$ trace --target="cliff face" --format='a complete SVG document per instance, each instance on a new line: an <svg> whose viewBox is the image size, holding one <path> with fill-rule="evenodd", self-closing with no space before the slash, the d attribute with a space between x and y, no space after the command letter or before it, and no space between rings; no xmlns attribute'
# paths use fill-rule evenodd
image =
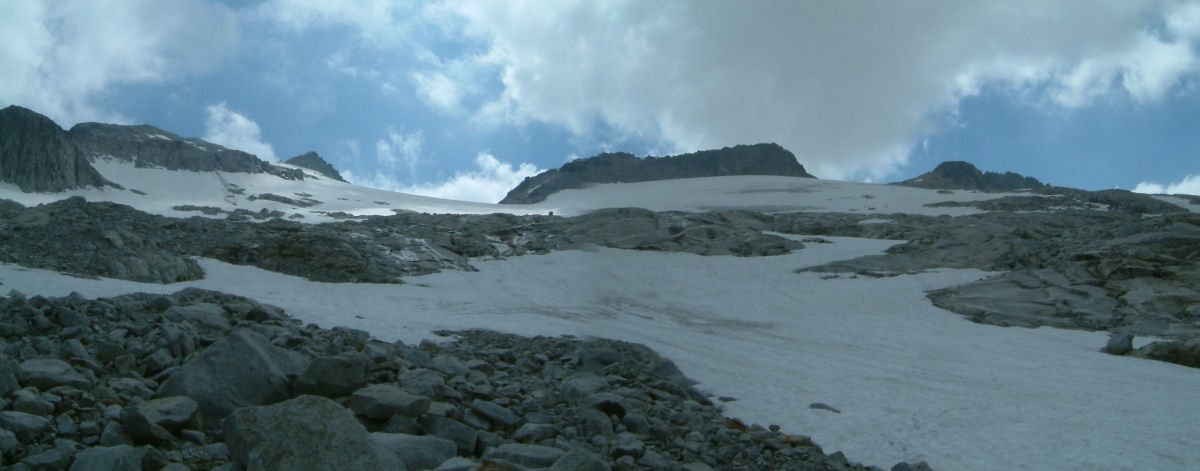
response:
<svg viewBox="0 0 1200 471"><path fill-rule="evenodd" d="M1036 179L1011 172L1000 173L994 172L982 172L973 165L962 161L948 161L939 165L932 171L912 179L894 183L898 185L932 189L951 189L997 191L1006 191L1041 188L1045 185Z"/></svg>
<svg viewBox="0 0 1200 471"><path fill-rule="evenodd" d="M0 181L16 184L24 192L58 192L71 189L112 185L91 166L86 157L66 132L48 117L18 106L10 106L0 110Z"/></svg>
<svg viewBox="0 0 1200 471"><path fill-rule="evenodd" d="M295 169L286 169L272 165L249 153L230 149L198 139L185 138L149 125L123 125L96 123L81 123L69 129L69 135L86 157L111 156L118 159L130 161L140 167L158 167L173 170L237 172L248 173L270 173L286 179L303 180L303 173Z"/></svg>
<svg viewBox="0 0 1200 471"><path fill-rule="evenodd" d="M315 171L325 176L338 181L346 182L337 170L315 152L311 151L297 156L295 156L283 162L285 163L310 169Z"/></svg>
<svg viewBox="0 0 1200 471"><path fill-rule="evenodd" d="M792 153L775 144L758 144L754 145L741 145L674 156L639 158L627 153L607 153L570 162L558 169L550 170L526 179L506 195L500 204L529 204L543 201L550 195L563 190L581 188L590 184L649 181L688 178L741 175L773 175L816 178L807 173Z"/></svg>

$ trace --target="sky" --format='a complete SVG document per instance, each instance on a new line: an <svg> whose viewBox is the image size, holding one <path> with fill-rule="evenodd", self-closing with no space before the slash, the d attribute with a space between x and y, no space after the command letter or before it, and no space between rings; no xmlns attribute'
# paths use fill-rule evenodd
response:
<svg viewBox="0 0 1200 471"><path fill-rule="evenodd" d="M1200 195L1200 1L1009 0L968 2L762 1L388 0L173 0L0 0L0 105L17 104L45 114L64 127L87 121L151 124L183 136L202 138L273 161L315 150L354 183L403 192L494 203L525 177L603 152L668 155L740 144L775 142L792 151L809 172L821 178L883 183L912 178L947 160L966 160L986 171L1015 171L1059 186Z"/></svg>

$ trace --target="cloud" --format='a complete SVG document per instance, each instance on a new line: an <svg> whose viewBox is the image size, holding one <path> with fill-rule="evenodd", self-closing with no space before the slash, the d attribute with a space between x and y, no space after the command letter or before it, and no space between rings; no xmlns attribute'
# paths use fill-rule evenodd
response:
<svg viewBox="0 0 1200 471"><path fill-rule="evenodd" d="M260 129L257 123L243 115L229 109L224 102L204 108L206 113L204 140L249 153L269 162L275 162L279 161L271 144L262 141Z"/></svg>
<svg viewBox="0 0 1200 471"><path fill-rule="evenodd" d="M361 177L351 172L342 172L343 176L350 182L357 185L425 196L475 202L497 203L513 188L517 186L523 179L541 172L534 164L522 163L515 167L509 163L501 161L488 152L480 152L475 159L475 169L464 172L457 172L455 176L439 183L431 183L412 185L401 184L397 179L385 173L380 172L368 177Z"/></svg>
<svg viewBox="0 0 1200 471"><path fill-rule="evenodd" d="M417 166L419 162L424 140L422 132L405 133L389 127L387 131L387 137L376 141L376 160L393 169L403 163L408 169L410 176L415 175Z"/></svg>
<svg viewBox="0 0 1200 471"><path fill-rule="evenodd" d="M467 50L428 61L430 67L412 73L419 95L435 110L452 112L466 106L480 124L521 126L535 121L560 126L579 136L610 128L627 137L661 142L672 152L756 142L775 141L794 151L805 165L821 177L844 178L854 175L881 179L906 161L910 150L955 115L960 102L993 86L1032 95L1033 101L1066 107L1084 107L1114 93L1124 93L1139 102L1158 101L1196 74L1200 18L1196 4L1114 1L912 2L887 8L857 2L647 2L635 0L602 2L446 0L427 10L450 38L459 38ZM494 89L478 89L485 82L499 82ZM463 104L476 94L478 105Z"/></svg>
<svg viewBox="0 0 1200 471"><path fill-rule="evenodd" d="M104 2L85 0L4 2L4 14L0 16L0 86L0 103L20 104L45 114L65 126L88 120L125 121L99 103L114 87L160 82L209 71L216 67L237 41L237 20L229 7L201 0L185 0L166 2L143 0Z"/></svg>
<svg viewBox="0 0 1200 471"><path fill-rule="evenodd" d="M1133 191L1138 193L1157 194L1179 194L1200 195L1200 175L1186 175L1181 181L1164 185L1152 182L1141 182L1135 187Z"/></svg>

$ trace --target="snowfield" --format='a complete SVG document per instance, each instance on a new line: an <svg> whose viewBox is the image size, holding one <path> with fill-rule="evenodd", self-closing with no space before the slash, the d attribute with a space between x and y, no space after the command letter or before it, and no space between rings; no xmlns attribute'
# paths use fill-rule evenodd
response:
<svg viewBox="0 0 1200 471"><path fill-rule="evenodd" d="M114 280L91 280L0 264L0 283L27 294L105 296L138 291L166 293L191 286L234 293L283 307L294 317L326 327L342 325L365 330L382 339L415 343L439 329L485 328L527 335L572 335L604 337L645 343L672 360L705 391L738 399L727 404L728 413L752 423L781 425L785 431L808 434L827 451L842 450L852 460L887 468L899 461L927 460L935 469L1125 470L1184 469L1200 461L1193 418L1200 417L1200 375L1185 366L1099 354L1107 334L1051 329L1003 328L972 323L930 304L923 291L973 281L989 274L975 270L946 270L888 278L831 278L815 273L794 273L797 268L879 252L895 242L831 237L832 244L815 244L786 256L742 258L598 249L477 262L479 273L446 272L410 279L407 285L321 283L201 258L208 279L166 286ZM808 408L819 401L842 412Z"/></svg>
<svg viewBox="0 0 1200 471"><path fill-rule="evenodd" d="M14 289L30 295L106 297L133 292L169 293L189 286L217 290L280 306L306 323L362 329L381 339L416 343L442 329L484 328L519 334L596 336L645 343L676 363L706 391L738 399L727 404L728 414L752 423L781 425L786 432L808 434L827 451L843 450L850 460L887 468L898 461L926 461L939 470L1112 470L1185 469L1199 463L1200 374L1183 366L1098 353L1107 333L983 326L931 305L924 291L970 282L992 274L974 270L946 270L876 279L795 272L800 268L879 253L897 241L826 237L832 244L808 243L805 249L784 256L739 258L596 248L473 262L480 272L445 272L407 279L406 285L319 283L256 268L200 259L206 279L166 286L107 279L86 279L12 265L0 265L0 290ZM184 204L256 211L266 208L305 216L300 222L331 222L330 211L362 215L392 214L393 210L448 213L580 214L600 208L633 206L656 210L746 209L766 212L830 211L885 215L896 213L961 215L978 211L961 207L928 208L930 202L994 199L1006 195L960 191L949 193L895 186L767 176L722 177L597 186L558 193L536 205L498 205L427 198L359 187L317 175L298 183L266 175L138 169L127 163L100 159L96 169L127 189L82 190L53 194L25 194L8 184L0 184L0 196L29 206L78 195L94 201L112 201L170 217L200 215L171 209ZM265 193L320 201L308 208L246 197ZM819 402L841 412L809 408Z"/></svg>

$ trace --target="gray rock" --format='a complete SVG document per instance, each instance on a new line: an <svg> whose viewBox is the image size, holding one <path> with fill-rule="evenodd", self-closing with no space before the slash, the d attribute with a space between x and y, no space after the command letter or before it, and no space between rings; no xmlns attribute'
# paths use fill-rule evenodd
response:
<svg viewBox="0 0 1200 471"><path fill-rule="evenodd" d="M558 427L553 424L541 424L527 423L523 425L514 433L513 438L518 441L523 443L538 442L553 438L558 435Z"/></svg>
<svg viewBox="0 0 1200 471"><path fill-rule="evenodd" d="M563 457L565 452L559 449L545 446L507 443L491 449L484 453L483 459L500 459L513 462L519 465L531 468L545 468L554 465L556 461Z"/></svg>
<svg viewBox="0 0 1200 471"><path fill-rule="evenodd" d="M401 374L399 382L401 387L407 391L414 394L427 397L436 400L442 399L446 393L446 389L445 380L440 373L431 370L421 369L407 371Z"/></svg>
<svg viewBox="0 0 1200 471"><path fill-rule="evenodd" d="M407 435L401 434L373 433L370 438L383 449L390 453L392 457L403 462L408 469L421 470L434 468L456 455L457 446L452 441L436 437Z"/></svg>
<svg viewBox="0 0 1200 471"><path fill-rule="evenodd" d="M599 392L608 388L608 383L606 379L600 376L590 373L583 372L575 374L563 381L561 389L563 397L568 401L574 403L592 394Z"/></svg>
<svg viewBox="0 0 1200 471"><path fill-rule="evenodd" d="M21 460L21 463L26 465L35 470L57 471L66 470L71 461L72 455L67 449L57 448L51 448L36 454L28 456Z"/></svg>
<svg viewBox="0 0 1200 471"><path fill-rule="evenodd" d="M622 433L618 435L616 446L613 447L612 456L617 457L628 455L637 458L641 457L645 451L645 445L639 437L631 433Z"/></svg>
<svg viewBox="0 0 1200 471"><path fill-rule="evenodd" d="M193 429L201 428L198 403L189 397L183 396L174 396L149 400L125 409L122 414L122 425L128 436L137 443L161 444L171 442L179 431L186 426Z"/></svg>
<svg viewBox="0 0 1200 471"><path fill-rule="evenodd" d="M100 436L99 444L106 447L124 445L134 445L133 441L125 432L121 424L115 421L111 421L106 424Z"/></svg>
<svg viewBox="0 0 1200 471"><path fill-rule="evenodd" d="M185 321L190 322L197 327L223 332L227 331L231 328L228 315L222 306L210 303L197 303L192 305L171 307L164 312L164 316L174 321Z"/></svg>
<svg viewBox="0 0 1200 471"><path fill-rule="evenodd" d="M432 471L476 471L477 464L472 459L461 457L452 457L441 464Z"/></svg>
<svg viewBox="0 0 1200 471"><path fill-rule="evenodd" d="M0 455L6 454L17 448L21 444L17 437L13 432L6 429L0 428Z"/></svg>
<svg viewBox="0 0 1200 471"><path fill-rule="evenodd" d="M1124 355L1130 352L1133 348L1133 334L1127 333L1121 334L1113 334L1102 351L1114 355Z"/></svg>
<svg viewBox="0 0 1200 471"><path fill-rule="evenodd" d="M0 428L12 431L22 443L26 443L51 430L51 424L49 420L43 417L22 412L12 411L4 411L0 413Z"/></svg>
<svg viewBox="0 0 1200 471"><path fill-rule="evenodd" d="M431 367L448 375L453 376L465 376L471 371L464 362L455 357L447 355L438 355L431 360Z"/></svg>
<svg viewBox="0 0 1200 471"><path fill-rule="evenodd" d="M415 418L427 411L431 402L429 398L410 394L396 386L388 384L372 384L356 391L351 395L349 405L354 412L365 417L376 419L385 419L397 414Z"/></svg>
<svg viewBox="0 0 1200 471"><path fill-rule="evenodd" d="M632 411L630 404L626 399L618 395L610 393L599 393L588 396L581 402L581 406L596 409L608 415L615 415L622 419L627 413Z"/></svg>
<svg viewBox="0 0 1200 471"><path fill-rule="evenodd" d="M516 426L520 423L520 418L506 408L495 403L476 399L471 404L470 409L486 419L495 426L505 429L510 429Z"/></svg>
<svg viewBox="0 0 1200 471"><path fill-rule="evenodd" d="M461 456L475 453L478 431L467 425L449 418L433 416L423 416L420 421L421 428L425 434L454 441Z"/></svg>
<svg viewBox="0 0 1200 471"><path fill-rule="evenodd" d="M59 386L70 386L82 389L90 388L92 382L88 377L75 370L72 366L60 360L52 359L34 359L22 362L18 368L18 374L21 384L28 386L33 386L43 391Z"/></svg>
<svg viewBox="0 0 1200 471"><path fill-rule="evenodd" d="M64 130L47 117L22 107L13 105L0 110L0 181L16 184L24 192L59 192L70 189L111 185L88 161L86 156Z"/></svg>
<svg viewBox="0 0 1200 471"><path fill-rule="evenodd" d="M245 407L237 410L224 420L223 427L231 459L248 469L264 471L302 469L315 470L370 469L403 469L402 465L378 446L364 428L350 412L328 399L317 396L306 395L270 406Z"/></svg>
<svg viewBox="0 0 1200 471"><path fill-rule="evenodd" d="M17 379L19 364L6 354L0 353L0 397L5 397L12 391L19 389L21 386Z"/></svg>
<svg viewBox="0 0 1200 471"><path fill-rule="evenodd" d="M273 403L289 398L291 389L291 379L299 376L306 367L306 359L300 354L274 346L267 339L252 331L240 329L204 350L175 370L158 390L159 396L187 396L197 401L206 426L213 427L235 409L240 407Z"/></svg>
<svg viewBox="0 0 1200 471"><path fill-rule="evenodd" d="M560 457L549 469L549 471L611 471L611 466L594 454L581 450L573 450Z"/></svg>
<svg viewBox="0 0 1200 471"><path fill-rule="evenodd" d="M367 384L368 380L366 357L358 354L320 357L314 358L297 382L295 391L299 394L312 394L330 397L336 397L349 395Z"/></svg>

